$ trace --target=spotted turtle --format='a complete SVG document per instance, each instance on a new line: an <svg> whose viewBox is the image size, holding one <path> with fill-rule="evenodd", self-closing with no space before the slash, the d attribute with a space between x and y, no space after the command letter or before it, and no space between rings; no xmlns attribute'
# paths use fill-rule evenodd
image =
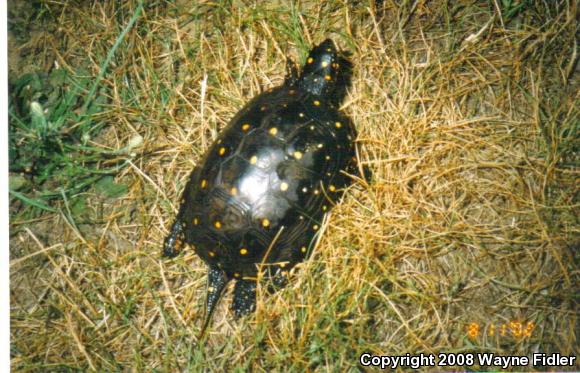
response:
<svg viewBox="0 0 580 373"><path fill-rule="evenodd" d="M255 310L256 280L260 272L271 278L273 283L283 287L288 272L292 267L306 258L310 253L324 218L351 182L349 175L356 171L354 140L356 132L350 120L337 109L344 98L352 66L343 53L339 53L331 40L327 39L311 50L300 73L289 59L287 78L283 85L258 95L239 111L208 150L203 160L193 171L185 188L177 217L163 246L164 256L176 256L187 243L209 267L204 329L227 283L232 279L236 279L232 307L237 318Z"/></svg>

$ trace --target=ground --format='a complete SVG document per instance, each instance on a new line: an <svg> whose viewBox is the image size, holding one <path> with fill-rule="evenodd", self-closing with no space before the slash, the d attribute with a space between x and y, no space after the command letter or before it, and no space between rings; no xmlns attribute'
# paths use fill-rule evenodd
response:
<svg viewBox="0 0 580 373"><path fill-rule="evenodd" d="M579 233L578 150L579 96L576 3L572 1L433 1L281 2L97 1L14 1L9 1L9 51L11 163L10 183L11 357L14 371L75 370L258 370L326 370L360 369L360 354L389 355L449 352L485 352L523 356L538 352L578 355ZM342 109L357 126L359 163L372 171L372 181L356 180L323 227L324 234L310 259L296 268L288 287L272 296L259 287L257 314L236 321L223 301L204 342L197 339L202 319L207 268L191 251L171 260L161 259L161 245L178 207L179 197L192 168L237 110L255 94L283 83L287 55L302 63L310 46L330 36L354 63L352 84ZM25 80L26 73L38 73L36 80Z"/></svg>

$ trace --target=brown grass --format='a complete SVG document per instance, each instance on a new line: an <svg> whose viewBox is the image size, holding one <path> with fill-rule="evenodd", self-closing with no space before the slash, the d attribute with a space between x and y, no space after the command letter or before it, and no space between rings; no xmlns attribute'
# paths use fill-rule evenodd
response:
<svg viewBox="0 0 580 373"><path fill-rule="evenodd" d="M92 140L92 145L119 150L138 134L145 140L117 180L129 186L129 193L117 200L88 191L89 210L83 222L61 213L23 220L15 203L11 211L11 308L12 368L17 371L64 369L163 371L208 369L305 370L335 371L357 367L360 353L387 354L491 351L504 355L540 352L578 355L579 234L578 161L577 2L529 2L513 16L496 0L488 2L466 2L451 8L442 1L344 5L340 2L259 3L237 2L232 6L183 1L149 4L117 53L103 84L109 97L107 109L96 118L108 124L105 134ZM252 96L283 81L286 53L302 59L309 46L329 36L350 53L355 68L352 87L342 108L357 125L360 163L373 170L372 182L357 181L328 220L323 237L310 260L299 266L289 287L271 296L260 292L257 315L235 322L227 309L228 295L216 315L207 341L197 345L205 287L205 265L190 252L172 261L160 259L161 242L176 212L179 195L193 166L232 116ZM138 3L105 1L89 6L67 1L42 3L55 26L34 30L24 49L9 51L20 56L10 73L28 68L50 69L55 63L74 72L81 66L97 76L98 68ZM529 337L517 337L491 328L511 321L536 325ZM480 335L471 339L466 332L470 323L480 324Z"/></svg>

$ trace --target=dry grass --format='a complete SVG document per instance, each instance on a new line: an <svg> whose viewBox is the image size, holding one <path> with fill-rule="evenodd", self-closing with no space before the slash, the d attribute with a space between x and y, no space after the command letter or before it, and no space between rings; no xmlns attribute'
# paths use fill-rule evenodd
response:
<svg viewBox="0 0 580 373"><path fill-rule="evenodd" d="M119 199L106 198L87 190L88 212L81 222L63 212L24 219L16 202L11 211L11 308L12 366L14 370L76 369L162 371L210 369L303 370L334 371L357 367L360 353L389 354L480 351L528 355L536 351L578 355L579 234L578 157L579 90L577 68L576 1L520 2L522 9L505 8L505 1L475 2L418 2L344 3L303 1L290 6L285 3L237 2L230 7L212 2L150 2L117 52L102 84L109 98L106 110L95 119L107 125L105 132L90 144L119 150L138 134L145 140L117 180L129 186L129 193ZM254 95L283 81L286 53L302 59L310 46L328 36L351 53L355 68L352 87L342 108L357 125L360 162L373 170L373 181L355 183L329 220L313 258L299 266L289 287L271 296L260 293L257 315L235 322L227 308L228 296L216 316L208 340L197 345L205 287L205 266L191 252L172 261L160 259L161 243L176 212L178 197L194 164L235 112ZM28 68L27 57L39 69L50 69L55 63L73 72L82 65L96 76L102 61L139 3L106 1L87 6L67 1L41 1L46 18L59 26L36 29L21 49L11 49L11 74ZM489 335L491 326L514 321L536 324L529 338ZM474 340L466 334L469 323L479 323L482 332Z"/></svg>

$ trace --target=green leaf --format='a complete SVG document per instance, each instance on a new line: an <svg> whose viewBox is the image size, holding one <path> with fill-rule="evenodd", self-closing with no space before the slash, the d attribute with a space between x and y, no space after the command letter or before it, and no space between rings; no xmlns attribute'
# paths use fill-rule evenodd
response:
<svg viewBox="0 0 580 373"><path fill-rule="evenodd" d="M118 184L114 182L114 178L111 176L105 176L98 181L95 185L95 191L108 197L113 198L120 197L126 194L129 188L124 184Z"/></svg>

